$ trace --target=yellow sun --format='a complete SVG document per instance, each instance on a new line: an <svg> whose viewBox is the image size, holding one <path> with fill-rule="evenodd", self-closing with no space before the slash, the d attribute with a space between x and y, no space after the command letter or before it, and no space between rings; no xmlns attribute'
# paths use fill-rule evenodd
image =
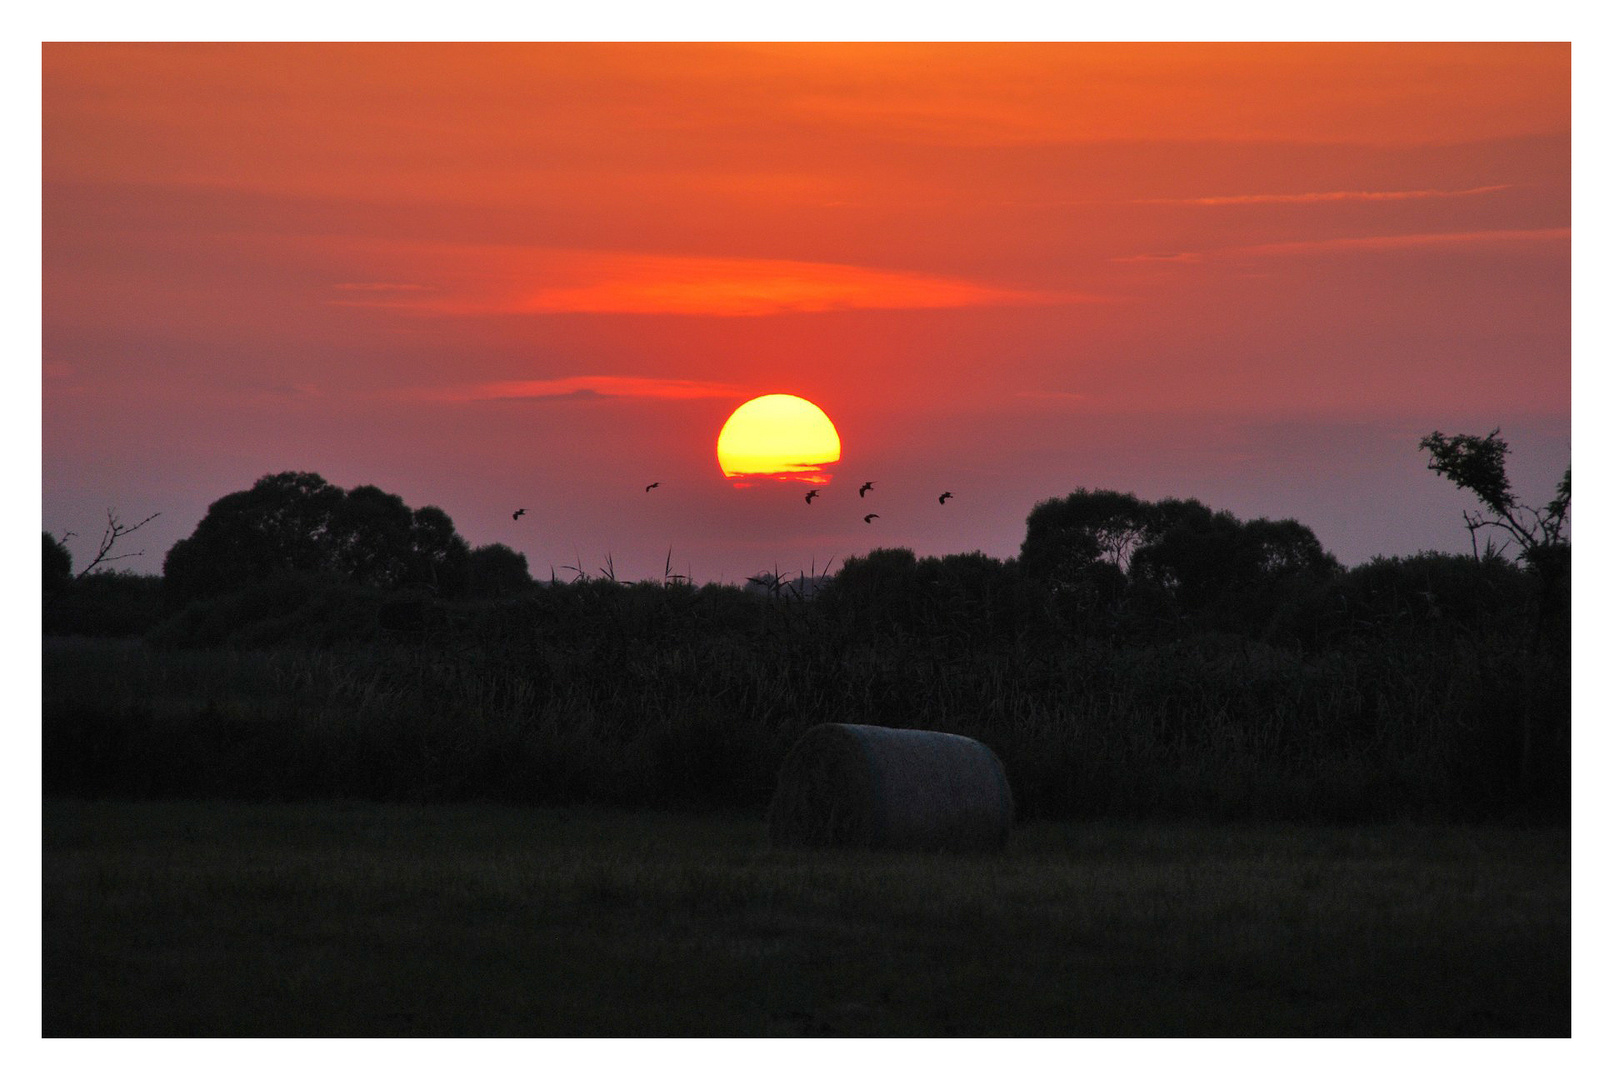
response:
<svg viewBox="0 0 1613 1080"><path fill-rule="evenodd" d="M841 449L839 436L828 416L817 405L794 395L772 394L755 398L736 408L724 425L717 440L717 457L723 472L741 486L760 479L797 480L815 484L827 484L832 477L825 467L839 461Z"/></svg>

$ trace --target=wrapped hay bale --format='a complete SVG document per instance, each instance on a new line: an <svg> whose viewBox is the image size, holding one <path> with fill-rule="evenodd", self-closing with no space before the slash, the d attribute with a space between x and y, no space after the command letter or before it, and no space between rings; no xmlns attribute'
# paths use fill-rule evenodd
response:
<svg viewBox="0 0 1613 1080"><path fill-rule="evenodd" d="M1014 816L1012 796L1002 764L989 748L968 737L939 732L844 724L823 724L808 730L786 756L769 813L769 837L775 846L836 846L946 850L996 850L1004 845Z"/></svg>

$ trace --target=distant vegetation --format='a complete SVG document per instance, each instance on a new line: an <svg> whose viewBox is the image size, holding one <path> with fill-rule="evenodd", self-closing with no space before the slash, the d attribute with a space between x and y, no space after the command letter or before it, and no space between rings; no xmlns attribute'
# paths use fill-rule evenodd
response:
<svg viewBox="0 0 1613 1080"><path fill-rule="evenodd" d="M810 725L830 721L941 729L978 737L1002 757L1023 814L1368 820L1410 816L1567 818L1569 763L1567 476L1554 502L1529 520L1504 486L1475 493L1536 527L1516 562L1492 546L1468 556L1428 553L1342 568L1298 521L1243 521L1193 500L1145 501L1121 492L1080 490L1034 507L1018 559L875 550L822 579L759 574L742 587L591 579L533 583L523 556L499 544L471 550L439 509L414 510L373 486L344 492L311 473L281 473L215 503L194 534L170 550L162 578L106 572L75 579L55 539L45 535L45 787L50 794L352 797L761 809L768 802L783 754ZM1473 472L1451 472L1450 444L1426 441L1431 466L1472 491ZM1493 435L1463 445L1503 464L1506 445Z"/></svg>

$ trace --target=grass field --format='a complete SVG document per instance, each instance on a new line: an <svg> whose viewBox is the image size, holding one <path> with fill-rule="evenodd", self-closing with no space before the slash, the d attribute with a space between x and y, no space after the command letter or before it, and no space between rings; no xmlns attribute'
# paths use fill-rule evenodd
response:
<svg viewBox="0 0 1613 1080"><path fill-rule="evenodd" d="M1570 1008L1570 848L1568 830L1069 823L1022 825L1004 855L980 857L770 851L759 818L594 810L46 800L43 841L43 1033L47 1036L800 1036L1163 1036L1568 1036Z"/></svg>

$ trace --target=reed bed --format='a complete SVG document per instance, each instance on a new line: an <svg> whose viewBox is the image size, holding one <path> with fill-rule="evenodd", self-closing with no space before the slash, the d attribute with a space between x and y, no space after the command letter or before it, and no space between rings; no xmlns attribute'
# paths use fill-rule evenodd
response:
<svg viewBox="0 0 1613 1080"><path fill-rule="evenodd" d="M969 619L919 605L881 616L826 600L779 600L724 590L592 583L544 588L539 599L455 613L444 632L415 639L245 648L50 637L44 644L44 780L47 793L99 796L364 797L396 800L763 810L773 795L786 753L810 728L823 723L934 730L982 740L1001 758L1022 816L1120 815L1346 821L1567 812L1567 671L1545 675L1512 630L1392 633L1393 627L1342 640L1292 644L1203 632L1143 641L1071 633L1011 596L988 598ZM1518 777L1518 738L1527 722L1535 741L1535 776Z"/></svg>

